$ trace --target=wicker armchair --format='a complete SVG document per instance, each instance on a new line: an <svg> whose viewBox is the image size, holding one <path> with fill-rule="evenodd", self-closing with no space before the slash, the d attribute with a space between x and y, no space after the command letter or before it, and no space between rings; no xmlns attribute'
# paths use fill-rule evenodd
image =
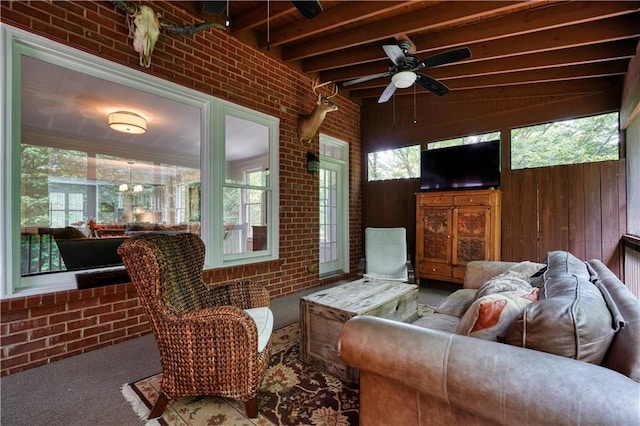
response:
<svg viewBox="0 0 640 426"><path fill-rule="evenodd" d="M147 314L159 348L163 374L159 396L149 416L150 419L162 415L170 399L183 396L216 395L243 401L248 416L253 418L258 416L256 394L268 364L271 347L271 324L263 326L260 343L264 348L259 352L259 334L256 322L244 309L269 306L269 295L264 287L249 281L234 282L210 288L204 285L201 275L204 262L205 246L195 234L161 235L143 234L126 240L118 249ZM272 315L268 308L261 311Z"/></svg>

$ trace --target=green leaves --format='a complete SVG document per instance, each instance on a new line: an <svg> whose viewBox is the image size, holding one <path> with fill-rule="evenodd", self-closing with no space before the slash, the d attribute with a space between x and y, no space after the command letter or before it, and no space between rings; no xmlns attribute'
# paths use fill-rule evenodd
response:
<svg viewBox="0 0 640 426"><path fill-rule="evenodd" d="M618 113L606 114L515 129L511 130L511 169L519 169L614 160L619 159L619 146Z"/></svg>

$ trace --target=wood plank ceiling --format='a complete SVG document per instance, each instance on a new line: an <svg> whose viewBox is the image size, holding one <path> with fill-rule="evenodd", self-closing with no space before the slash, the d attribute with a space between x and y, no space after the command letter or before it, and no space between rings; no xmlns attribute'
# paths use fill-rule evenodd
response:
<svg viewBox="0 0 640 426"><path fill-rule="evenodd" d="M391 63L381 47L386 44L397 44L398 40L410 39L416 48L412 53L422 60L442 52L466 46L471 50L471 58L453 63L419 71L443 82L451 91L460 92L480 88L535 84L565 82L576 84L586 81L606 85L618 82L627 70L629 61L637 52L640 35L640 1L529 1L320 1L323 11L312 19L305 19L291 1L231 1L211 2L179 2L182 7L202 19L223 22L229 5L230 30L233 36L322 81L343 82L368 75L387 72ZM341 88L341 92L353 99L378 98L390 81L388 76ZM413 94L413 89L396 89L396 95ZM416 93L434 96L420 87Z"/></svg>

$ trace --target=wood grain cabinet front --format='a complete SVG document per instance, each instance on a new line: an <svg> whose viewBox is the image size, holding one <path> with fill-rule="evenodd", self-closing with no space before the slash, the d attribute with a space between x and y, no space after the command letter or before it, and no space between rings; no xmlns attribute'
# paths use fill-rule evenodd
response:
<svg viewBox="0 0 640 426"><path fill-rule="evenodd" d="M500 246L501 194L500 190L488 190L428 192L429 193L417 193L416 230L417 279L423 278L462 283L466 264L474 260L500 260Z"/></svg>

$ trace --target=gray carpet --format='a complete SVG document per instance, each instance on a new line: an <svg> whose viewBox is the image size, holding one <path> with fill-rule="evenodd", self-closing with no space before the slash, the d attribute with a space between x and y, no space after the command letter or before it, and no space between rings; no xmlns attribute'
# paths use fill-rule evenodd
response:
<svg viewBox="0 0 640 426"><path fill-rule="evenodd" d="M62 426L143 425L121 394L120 389L122 385L151 375L161 371L157 346L152 335L142 337L4 377L0 379L0 425L5 426L35 426L39 425ZM327 287L321 287L272 300L271 307L274 313L276 329L297 321L299 317L299 297ZM459 286L420 287L419 303L434 306Z"/></svg>

